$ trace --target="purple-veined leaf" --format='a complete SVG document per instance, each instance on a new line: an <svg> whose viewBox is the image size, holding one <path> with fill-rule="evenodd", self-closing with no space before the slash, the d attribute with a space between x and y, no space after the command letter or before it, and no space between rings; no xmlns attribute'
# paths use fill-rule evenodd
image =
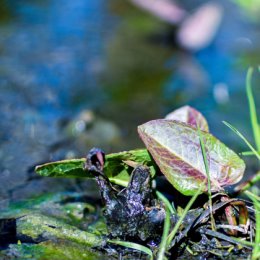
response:
<svg viewBox="0 0 260 260"><path fill-rule="evenodd" d="M197 122L201 130L209 132L209 129L207 121L203 115L200 112L193 108L189 106L184 106L177 109L175 110L167 115L166 115L165 119L169 120L173 120L182 122L197 128Z"/></svg>
<svg viewBox="0 0 260 260"><path fill-rule="evenodd" d="M138 131L141 138L145 144L148 150L164 175L173 186L184 195L194 195L201 185L204 184L203 192L207 191L207 176L200 144L198 130L185 123L163 119L159 119L148 122L138 127ZM237 183L242 178L245 168L244 161L234 152L208 132L201 131L205 147L207 160L208 161L211 185L211 189L213 192L222 190L222 187Z"/></svg>

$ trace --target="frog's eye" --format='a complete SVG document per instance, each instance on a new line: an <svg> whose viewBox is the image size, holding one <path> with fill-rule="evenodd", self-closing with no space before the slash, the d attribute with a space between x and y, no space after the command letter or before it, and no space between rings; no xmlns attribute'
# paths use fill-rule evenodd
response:
<svg viewBox="0 0 260 260"><path fill-rule="evenodd" d="M97 168L97 169L102 171L104 167L105 161L105 153L99 148L92 148L89 152L86 159L87 161L86 163L88 167L89 167L93 166Z"/></svg>

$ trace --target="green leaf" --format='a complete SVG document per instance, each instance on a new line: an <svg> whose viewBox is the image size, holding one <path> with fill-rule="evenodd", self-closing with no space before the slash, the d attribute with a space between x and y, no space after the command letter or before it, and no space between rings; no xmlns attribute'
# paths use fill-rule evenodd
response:
<svg viewBox="0 0 260 260"><path fill-rule="evenodd" d="M106 162L104 167L104 171L110 180L110 181L123 186L127 185L130 175L133 169L130 165L136 165L140 164L150 166L151 173L154 177L156 167L155 163L146 149L137 149L139 150L123 151L125 152L114 153L106 155ZM35 170L39 175L47 177L80 177L93 178L94 176L89 172L83 169L86 158L80 159L74 159L52 162L37 166Z"/></svg>
<svg viewBox="0 0 260 260"><path fill-rule="evenodd" d="M80 159L73 159L63 160L54 162L44 163L46 164L36 166L35 171L40 175L46 177L86 177L93 178L93 177L90 173L83 170L83 165L86 160L87 159L84 158Z"/></svg>
<svg viewBox="0 0 260 260"><path fill-rule="evenodd" d="M196 129L186 124L179 122L160 119L148 122L138 127L138 131L144 143L162 172L173 186L178 190L185 195L194 195L203 182L205 186L201 192L207 191L207 185L205 185L205 181L207 182L207 176L200 144L200 139ZM237 183L242 178L245 168L244 161L234 152L227 147L211 134L203 131L201 132L204 142L211 180L211 191L220 191L225 186Z"/></svg>

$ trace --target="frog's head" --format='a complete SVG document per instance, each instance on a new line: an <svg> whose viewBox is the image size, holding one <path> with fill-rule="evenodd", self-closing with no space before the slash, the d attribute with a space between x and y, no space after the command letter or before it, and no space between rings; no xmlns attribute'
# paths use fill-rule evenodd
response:
<svg viewBox="0 0 260 260"><path fill-rule="evenodd" d="M134 193L140 193L140 194L149 192L151 188L151 177L149 168L145 166L140 165L136 167L131 176L130 182L129 182L128 186L128 190Z"/></svg>
<svg viewBox="0 0 260 260"><path fill-rule="evenodd" d="M92 148L87 155L86 160L86 164L85 162L84 168L90 171L95 172L102 172L104 167L105 161L105 153L99 148Z"/></svg>

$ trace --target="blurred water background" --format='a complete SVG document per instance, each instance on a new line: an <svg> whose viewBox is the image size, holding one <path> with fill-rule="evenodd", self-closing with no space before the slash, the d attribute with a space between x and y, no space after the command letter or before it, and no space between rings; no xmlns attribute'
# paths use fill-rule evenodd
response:
<svg viewBox="0 0 260 260"><path fill-rule="evenodd" d="M10 200L28 198L44 192L76 189L74 181L37 178L33 172L34 164L72 157L83 157L92 146L99 146L108 153L128 149L143 147L136 130L137 125L152 119L161 118L176 108L188 104L201 111L209 121L211 132L236 151L243 151L245 147L241 140L222 124L224 119L242 131L253 142L245 90L245 77L248 66L259 66L260 50L260 21L259 2L249 1L247 6L243 1L217 0L216 19L211 26L202 29L205 37L210 36L201 44L193 44L192 39L201 33L199 29L203 23L208 24L207 11L200 10L205 19L190 19L207 1L181 1L178 5L176 19L170 20L166 13L158 11L166 3L176 7L176 2L159 0L160 5L155 11L140 5L141 0L59 0L0 0L0 189L0 207L6 206ZM253 80L255 99L259 113L260 105L259 73L255 72ZM247 159L249 172L253 172L256 162ZM187 21L188 30L182 29Z"/></svg>

